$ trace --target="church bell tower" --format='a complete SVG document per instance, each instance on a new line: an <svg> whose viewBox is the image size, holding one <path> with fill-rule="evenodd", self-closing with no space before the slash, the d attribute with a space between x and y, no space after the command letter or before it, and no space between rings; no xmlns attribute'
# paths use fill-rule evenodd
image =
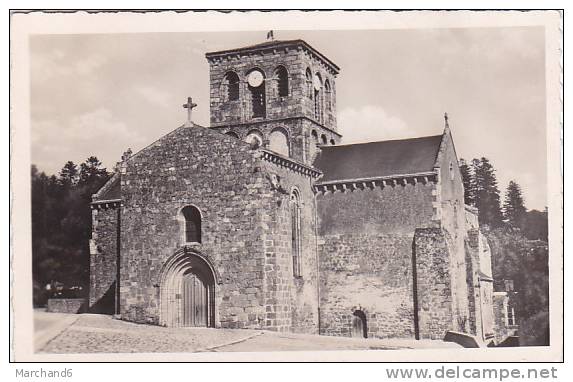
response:
<svg viewBox="0 0 573 382"><path fill-rule="evenodd" d="M320 145L333 145L339 142L341 137L337 131L336 118L336 79L339 69L335 64L303 40L276 40L241 48L208 53L206 57L210 66L210 120L211 128L262 147L306 164L311 164Z"/></svg>

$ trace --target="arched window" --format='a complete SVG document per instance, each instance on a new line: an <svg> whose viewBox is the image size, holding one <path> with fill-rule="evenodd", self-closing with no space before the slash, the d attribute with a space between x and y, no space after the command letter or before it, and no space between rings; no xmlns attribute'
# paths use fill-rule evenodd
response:
<svg viewBox="0 0 573 382"><path fill-rule="evenodd" d="M319 145L319 139L318 134L316 130L312 130L311 133L312 139L312 141L316 147L317 146Z"/></svg>
<svg viewBox="0 0 573 382"><path fill-rule="evenodd" d="M327 145L328 144L328 140L326 136L327 135L322 134L321 137L321 142L323 145Z"/></svg>
<svg viewBox="0 0 573 382"><path fill-rule="evenodd" d="M325 96L326 109L330 111L331 109L332 111L332 101L331 103L332 97L332 92L329 80L327 79L326 79L324 84Z"/></svg>
<svg viewBox="0 0 573 382"><path fill-rule="evenodd" d="M225 74L225 78L224 83L227 88L226 97L226 101L233 101L239 99L239 78L237 74L233 72L229 72Z"/></svg>
<svg viewBox="0 0 573 382"><path fill-rule="evenodd" d="M313 97L313 82L312 73L310 69L308 67L306 70L306 78L307 92L307 96L312 99Z"/></svg>
<svg viewBox="0 0 573 382"><path fill-rule="evenodd" d="M266 94L265 75L261 70L257 69L252 69L247 76L248 88L250 93L251 99L251 109L253 118L264 117L266 116Z"/></svg>
<svg viewBox="0 0 573 382"><path fill-rule="evenodd" d="M314 111L315 119L321 123L323 122L323 96L322 79L318 71L315 75L315 78L313 86L314 90Z"/></svg>
<svg viewBox="0 0 573 382"><path fill-rule="evenodd" d="M182 216L184 219L184 234L185 242L189 243L194 242L201 243L201 216L200 212L196 207L192 206L185 206L181 211Z"/></svg>
<svg viewBox="0 0 573 382"><path fill-rule="evenodd" d="M285 130L281 128L277 128L270 133L269 140L269 149L283 155L289 157L290 153L288 141L288 136Z"/></svg>
<svg viewBox="0 0 573 382"><path fill-rule="evenodd" d="M237 139L239 138L238 134L232 131L229 131L225 133L227 135Z"/></svg>
<svg viewBox="0 0 573 382"><path fill-rule="evenodd" d="M261 132L257 130L251 130L247 135L245 138L245 142L249 143L251 144L253 148L258 148L262 146L263 144L263 137Z"/></svg>
<svg viewBox="0 0 573 382"><path fill-rule="evenodd" d="M293 257L293 277L302 277L301 268L301 249L302 245L301 238L301 228L300 205L300 196L298 190L294 189L291 193L290 199L291 221L292 259Z"/></svg>
<svg viewBox="0 0 573 382"><path fill-rule="evenodd" d="M331 139L330 141L331 145L335 145L336 143L334 139Z"/></svg>
<svg viewBox="0 0 573 382"><path fill-rule="evenodd" d="M284 66L280 66L275 69L274 76L276 80L277 92L278 97L287 97L289 93L289 87L288 72Z"/></svg>

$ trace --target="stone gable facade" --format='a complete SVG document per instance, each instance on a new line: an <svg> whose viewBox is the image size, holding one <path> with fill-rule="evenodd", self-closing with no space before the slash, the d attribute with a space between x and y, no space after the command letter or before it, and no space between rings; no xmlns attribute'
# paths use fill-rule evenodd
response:
<svg viewBox="0 0 573 382"><path fill-rule="evenodd" d="M188 122L134 155L124 155L113 178L93 197L89 308L93 312L115 314L125 320L168 326L199 326L260 329L342 336L442 339L447 330L463 331L487 339L492 336L494 325L490 252L477 224L475 212L464 206L462 185L453 140L448 125L441 136L378 143L369 147L341 145L336 125L336 77L340 68L303 40L275 41L206 55L210 66L211 128Z"/></svg>

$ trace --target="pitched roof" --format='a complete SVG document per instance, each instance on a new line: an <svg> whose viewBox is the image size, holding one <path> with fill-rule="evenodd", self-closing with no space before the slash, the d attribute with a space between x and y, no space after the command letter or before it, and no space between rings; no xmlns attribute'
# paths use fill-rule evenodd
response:
<svg viewBox="0 0 573 382"><path fill-rule="evenodd" d="M333 70L337 73L341 70L339 67L329 59L305 41L301 39L296 39L292 40L276 40L268 41L243 47L226 50L205 53L208 59L214 57L240 53L253 52L269 49L302 46L315 54L325 62L330 65Z"/></svg>
<svg viewBox="0 0 573 382"><path fill-rule="evenodd" d="M321 170L324 175L319 182L324 182L351 179L360 179L405 174L412 174L432 171L434 167L442 139L442 135L399 140L394 140L335 146L323 146L320 153L314 161L314 166Z"/></svg>
<svg viewBox="0 0 573 382"><path fill-rule="evenodd" d="M121 185L120 180L121 178L120 174L116 172L98 191L97 193L93 195L93 202L121 199Z"/></svg>

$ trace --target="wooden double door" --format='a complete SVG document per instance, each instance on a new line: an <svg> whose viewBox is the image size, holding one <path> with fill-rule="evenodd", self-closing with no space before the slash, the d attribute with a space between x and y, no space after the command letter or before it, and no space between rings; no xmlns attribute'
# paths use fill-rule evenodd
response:
<svg viewBox="0 0 573 382"><path fill-rule="evenodd" d="M213 285L199 275L194 273L188 273L183 276L182 289L182 326L191 327L208 327L212 326L213 300L212 291Z"/></svg>

